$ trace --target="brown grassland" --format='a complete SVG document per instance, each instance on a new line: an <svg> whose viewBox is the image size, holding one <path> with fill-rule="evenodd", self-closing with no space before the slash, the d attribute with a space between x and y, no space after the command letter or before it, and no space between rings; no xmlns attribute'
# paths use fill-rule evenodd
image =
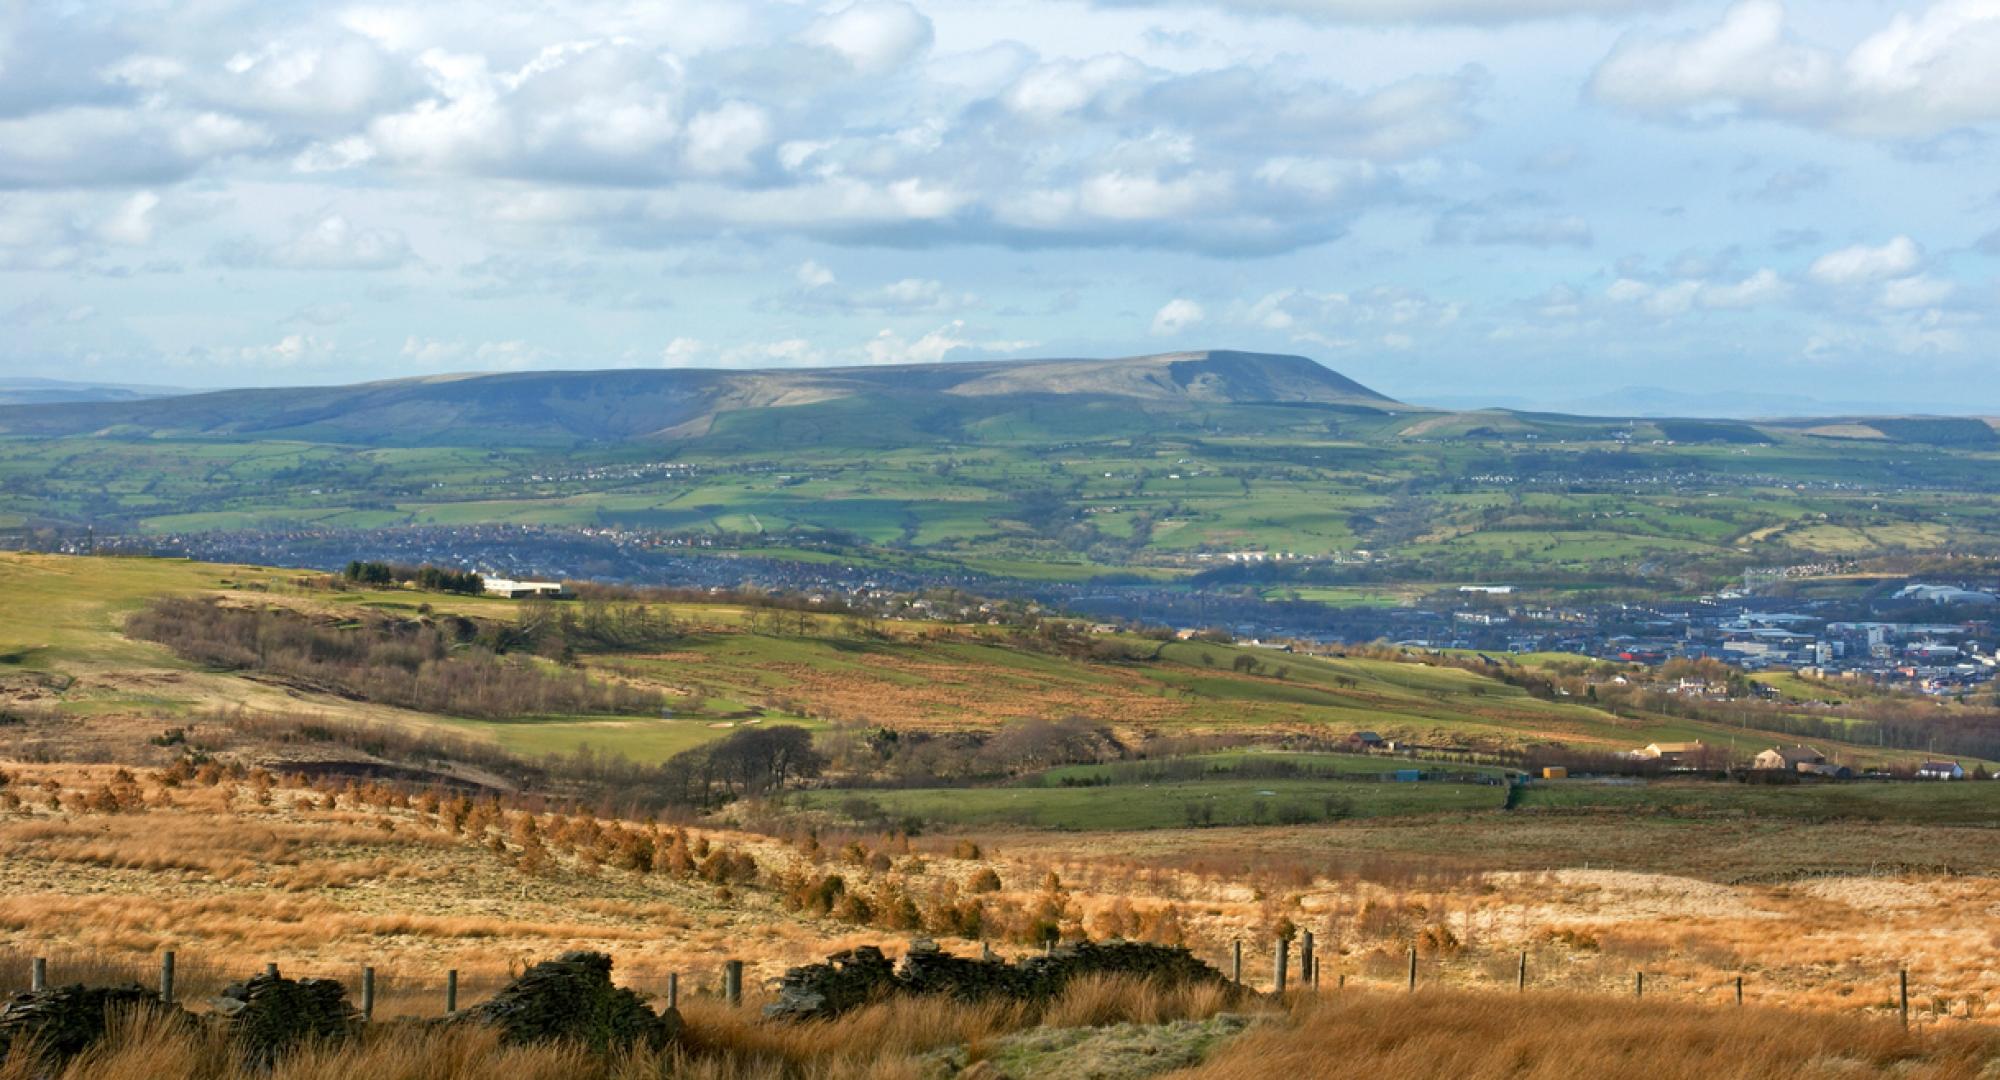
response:
<svg viewBox="0 0 2000 1080"><path fill-rule="evenodd" d="M1440 818L1273 829L1170 830L1145 834L994 832L968 848L959 837L844 837L828 832L809 842L713 827L685 831L700 850L735 851L755 860L754 881L623 868L615 836L661 828L510 810L464 821L378 787L291 786L268 776L173 784L158 771L72 765L12 765L0 825L0 980L16 980L30 952L64 963L122 961L142 970L167 948L218 977L271 960L294 972L352 977L364 963L413 988L436 985L449 967L484 985L564 947L602 948L643 989L678 971L696 988L715 981L722 959L745 959L757 980L841 946L929 933L956 947L978 948L937 915L973 896L973 877L992 870L999 887L983 894L985 936L1011 951L1025 919L1046 912L1067 936L1142 936L1183 942L1217 964L1242 940L1262 978L1274 935L1293 927L1317 934L1325 982L1398 985L1408 947L1418 948L1424 985L1509 988L1525 951L1534 986L1616 994L1644 970L1653 998L1720 1002L1741 974L1754 1002L1877 1014L1890 1007L1896 969L1910 968L1916 1010L1941 1022L1985 1017L2000 988L1990 957L2000 946L2000 881L1992 830L1862 823L1681 822L1640 817ZM786 903L788 883L836 872L878 912L866 925ZM521 820L535 818L538 865L528 866ZM908 900L904 923L884 915Z"/></svg>

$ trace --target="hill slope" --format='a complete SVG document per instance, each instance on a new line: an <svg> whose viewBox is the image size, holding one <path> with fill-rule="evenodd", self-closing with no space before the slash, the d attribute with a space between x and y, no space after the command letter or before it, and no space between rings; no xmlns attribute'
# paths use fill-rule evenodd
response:
<svg viewBox="0 0 2000 1080"><path fill-rule="evenodd" d="M197 436L235 438L294 438L374 444L471 445L500 441L617 441L702 433L719 414L740 410L783 408L853 400L941 415L949 427L1004 411L1022 400L1055 397L1085 401L1114 401L1165 409L1221 404L1395 405L1390 399L1304 357L1211 350L1111 359L1059 359L799 370L620 370L425 377L337 387L234 390L147 401L90 402L0 410L0 433L22 435Z"/></svg>

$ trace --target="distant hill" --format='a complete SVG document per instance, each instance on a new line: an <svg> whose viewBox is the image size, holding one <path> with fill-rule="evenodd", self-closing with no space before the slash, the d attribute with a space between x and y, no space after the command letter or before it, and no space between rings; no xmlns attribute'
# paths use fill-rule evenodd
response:
<svg viewBox="0 0 2000 1080"><path fill-rule="evenodd" d="M1040 401L1147 411L1181 411L1217 405L1299 405L1397 407L1398 403L1305 357L1228 351L1200 351L1108 359L1079 358L762 371L624 369L426 377L335 387L228 390L163 399L99 400L0 408L0 434L53 436L287 438L370 444L475 445L491 442L588 442L678 438L709 434L720 417L749 410L797 410L832 423L861 406L876 429L895 430L908 424L939 435Z"/></svg>
<svg viewBox="0 0 2000 1080"><path fill-rule="evenodd" d="M185 390L167 387L88 383L49 379L17 377L0 379L0 405L38 405L88 402L95 403L136 401L185 394Z"/></svg>

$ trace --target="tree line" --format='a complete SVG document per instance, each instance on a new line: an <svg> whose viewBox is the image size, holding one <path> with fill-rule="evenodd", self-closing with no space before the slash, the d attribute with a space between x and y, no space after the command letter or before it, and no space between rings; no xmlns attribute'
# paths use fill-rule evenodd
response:
<svg viewBox="0 0 2000 1080"><path fill-rule="evenodd" d="M439 714L488 719L549 715L656 713L665 703L661 693L592 679L580 672L555 669L524 656L503 655L469 619L407 620L371 614L343 624L281 608L230 606L212 599L172 597L161 599L127 618L127 635L163 644L181 657L210 666L275 675L301 685L359 699Z"/></svg>
<svg viewBox="0 0 2000 1080"><path fill-rule="evenodd" d="M410 585L423 590L471 595L483 594L485 586L483 577L476 572L452 569L429 564L414 566L383 562L354 560L345 565L341 577L349 583L379 586Z"/></svg>

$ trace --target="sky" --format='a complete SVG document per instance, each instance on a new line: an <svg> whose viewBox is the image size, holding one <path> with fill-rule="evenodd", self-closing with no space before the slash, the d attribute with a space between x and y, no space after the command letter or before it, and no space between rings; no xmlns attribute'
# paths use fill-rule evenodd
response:
<svg viewBox="0 0 2000 1080"><path fill-rule="evenodd" d="M1405 399L1550 404L1635 386L2000 411L2000 0L1682 3L1669 0L648 0L367 2L0 0L0 376L198 387L338 383L437 372L623 367L783 367L1236 348L1302 354Z"/></svg>

